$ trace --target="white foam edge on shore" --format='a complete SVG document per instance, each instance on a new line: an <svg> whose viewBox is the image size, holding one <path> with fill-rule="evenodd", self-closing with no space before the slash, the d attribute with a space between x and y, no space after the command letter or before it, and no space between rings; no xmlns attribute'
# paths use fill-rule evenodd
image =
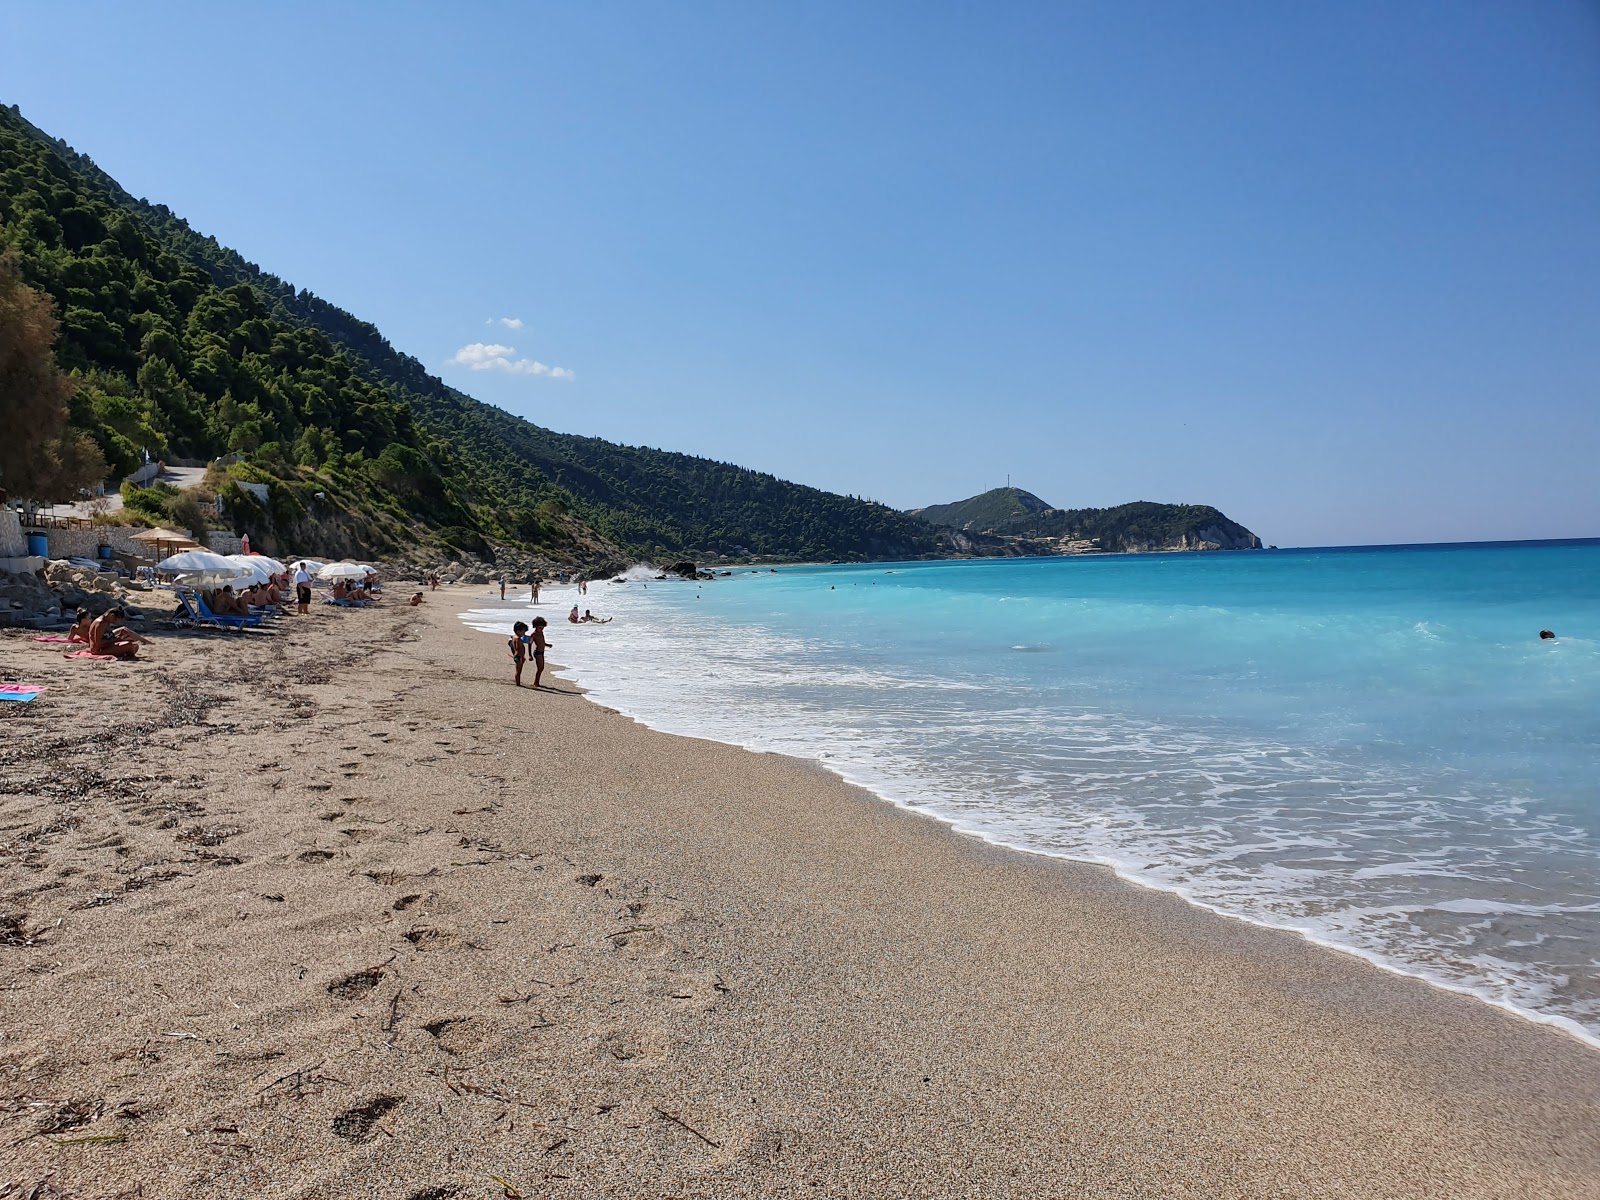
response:
<svg viewBox="0 0 1600 1200"><path fill-rule="evenodd" d="M1144 889L1177 897L1193 907L1255 927L1293 934L1315 946L1359 958L1386 973L1416 980L1443 991L1466 996L1534 1024L1553 1028L1600 1052L1600 1036L1571 1018L1527 1008L1473 985L1455 980L1371 950L1333 940L1314 928L1237 914L1198 897L1190 889L1142 876L1125 863L1106 856L1076 855L1010 841L928 806L893 796L878 782L854 777L837 763L819 758L771 750L711 733L687 733L654 725L630 710L604 688L585 685L571 666L552 669L551 673L585 688L585 695L617 711L643 728L670 735L710 741L755 753L780 755L817 767L899 809L938 821L956 833L1001 849L1059 861L1079 863L1108 869L1121 881ZM464 612L458 615L470 628L490 632L468 620L476 613Z"/></svg>

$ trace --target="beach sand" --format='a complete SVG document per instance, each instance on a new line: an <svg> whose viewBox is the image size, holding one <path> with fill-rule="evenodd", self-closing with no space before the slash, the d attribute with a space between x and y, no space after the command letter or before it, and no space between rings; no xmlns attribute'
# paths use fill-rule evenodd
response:
<svg viewBox="0 0 1600 1200"><path fill-rule="evenodd" d="M1594 1197L1600 1194L1600 1055L1564 1034L1303 941L1212 915L1092 868L998 850L885 804L804 762L651 732L571 691L514 690L504 647L456 620L481 589L430 593L428 605L286 618L278 635L166 635L138 665L70 662L24 635L0 635L0 676L49 685L39 702L0 705L0 1197L388 1197L791 1196L824 1197Z"/></svg>

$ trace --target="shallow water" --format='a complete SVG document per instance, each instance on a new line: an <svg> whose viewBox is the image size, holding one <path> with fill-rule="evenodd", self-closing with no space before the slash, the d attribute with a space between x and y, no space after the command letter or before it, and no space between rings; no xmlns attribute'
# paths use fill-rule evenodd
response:
<svg viewBox="0 0 1600 1200"><path fill-rule="evenodd" d="M711 583L592 584L587 598L551 588L539 610L552 620L553 655L602 700L657 728L817 759L852 781L1000 843L1110 865L1127 877L1251 921L1283 927L1600 1040L1600 542L1100 557L741 570ZM501 637L529 606L493 601L466 618ZM574 629L562 619L574 600L618 620Z"/></svg>

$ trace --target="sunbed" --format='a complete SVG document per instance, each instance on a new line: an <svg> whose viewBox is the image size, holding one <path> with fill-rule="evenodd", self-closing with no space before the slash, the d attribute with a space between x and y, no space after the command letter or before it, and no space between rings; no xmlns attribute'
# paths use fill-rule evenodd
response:
<svg viewBox="0 0 1600 1200"><path fill-rule="evenodd" d="M248 617L232 615L220 615L210 609L201 593L196 592L193 597L200 618L207 622L230 628L258 627L263 623L262 618L253 616Z"/></svg>

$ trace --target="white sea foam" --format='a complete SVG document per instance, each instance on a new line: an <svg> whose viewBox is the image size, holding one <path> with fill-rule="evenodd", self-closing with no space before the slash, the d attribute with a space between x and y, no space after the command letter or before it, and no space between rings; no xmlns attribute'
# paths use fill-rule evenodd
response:
<svg viewBox="0 0 1600 1200"><path fill-rule="evenodd" d="M737 619L725 618L686 583L591 588L586 604L619 617L610 626L555 626L553 652L599 700L657 729L818 760L850 782L993 843L1107 866L1129 881L1175 893L1206 909L1283 930L1553 1025L1600 1047L1600 988L1595 981L1600 905L1595 839L1512 794L1486 794L1455 771L1422 772L1378 758L1353 763L1313 745L1189 717L1179 722L1122 712L1084 688L1084 701L942 662L937 670L885 654L830 627L803 633L755 618L748 604ZM472 627L502 635L530 609L523 603L465 613ZM553 588L548 607L563 613L569 599ZM1013 650L1047 644L1024 639Z"/></svg>

